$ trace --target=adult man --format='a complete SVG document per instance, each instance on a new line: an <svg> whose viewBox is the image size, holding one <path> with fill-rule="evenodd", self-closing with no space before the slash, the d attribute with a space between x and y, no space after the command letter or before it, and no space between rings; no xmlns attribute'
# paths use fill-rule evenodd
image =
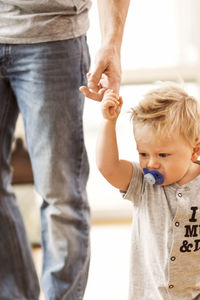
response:
<svg viewBox="0 0 200 300"><path fill-rule="evenodd" d="M91 4L89 0L66 0L44 1L2 0L0 4L0 141L1 148L0 157L1 174L0 205L0 299L13 300L34 300L39 298L39 285L31 255L30 247L25 232L23 222L10 186L11 176L9 161L12 139L18 112L22 113L25 126L27 143L32 165L36 189L43 199L41 210L41 224L43 255L42 284L46 300L82 300L87 280L90 253L89 246L89 229L90 225L89 208L85 189L88 176L88 162L83 137L82 121L83 103L83 96L79 90L79 86L86 84L85 76L89 68L89 57L85 34L88 28L88 12ZM111 74L106 72L113 63L120 67L120 53L121 39L129 1L119 0L100 0L100 17L102 25L107 22L111 30L103 36L102 50L98 56L102 58L96 62L96 68L90 77L89 84L90 90L85 89L85 93L94 96L98 93L101 74L106 73L107 82L111 82L111 76L116 79L114 84L109 85L119 87L120 77L120 71L111 70ZM114 38L116 42L111 47L107 43L116 31L112 29L120 18L120 33ZM117 54L105 65L104 59L107 54L112 52L115 47ZM118 11L124 6L124 2L127 2L126 8ZM101 14L106 9L108 13Z"/></svg>

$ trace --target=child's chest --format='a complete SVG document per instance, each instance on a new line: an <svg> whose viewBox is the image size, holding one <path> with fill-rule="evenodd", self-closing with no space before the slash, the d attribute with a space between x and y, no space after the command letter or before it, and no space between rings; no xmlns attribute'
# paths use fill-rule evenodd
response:
<svg viewBox="0 0 200 300"><path fill-rule="evenodd" d="M167 203L171 217L170 225L168 229L168 244L169 248L168 267L169 272L168 276L169 280L168 286L171 299L178 299L177 295L185 295L180 299L193 299L193 295L199 295L200 283L199 284L200 268L200 192L197 186L192 189L187 187L169 191L165 191L165 194Z"/></svg>
<svg viewBox="0 0 200 300"><path fill-rule="evenodd" d="M175 193L176 200L175 203L175 210L173 216L173 226L174 246L178 244L179 250L182 253L187 253L200 251L200 193L194 193L189 190L177 189Z"/></svg>

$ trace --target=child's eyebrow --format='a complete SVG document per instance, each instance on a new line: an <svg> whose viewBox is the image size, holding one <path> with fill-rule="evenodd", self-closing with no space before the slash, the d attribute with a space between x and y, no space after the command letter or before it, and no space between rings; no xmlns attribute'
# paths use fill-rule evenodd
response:
<svg viewBox="0 0 200 300"><path fill-rule="evenodd" d="M147 152L145 151L144 150L139 148L140 147L136 147L137 151L140 152Z"/></svg>

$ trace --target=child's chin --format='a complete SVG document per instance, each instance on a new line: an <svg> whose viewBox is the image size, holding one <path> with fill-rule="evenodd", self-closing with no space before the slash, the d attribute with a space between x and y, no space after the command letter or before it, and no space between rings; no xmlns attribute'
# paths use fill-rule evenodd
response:
<svg viewBox="0 0 200 300"><path fill-rule="evenodd" d="M163 184L161 185L164 186L165 186L173 184L174 182L166 180L165 180Z"/></svg>
<svg viewBox="0 0 200 300"><path fill-rule="evenodd" d="M164 179L164 181L161 185L161 186L165 186L171 184L167 181L169 180Z"/></svg>

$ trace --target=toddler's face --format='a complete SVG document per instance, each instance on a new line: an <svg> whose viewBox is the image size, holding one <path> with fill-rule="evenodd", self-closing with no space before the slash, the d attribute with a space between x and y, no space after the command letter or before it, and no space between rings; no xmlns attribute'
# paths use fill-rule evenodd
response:
<svg viewBox="0 0 200 300"><path fill-rule="evenodd" d="M191 177L193 173L194 166L195 165L192 161L193 148L186 140L183 136L176 132L174 132L173 137L169 137L165 136L158 138L153 132L149 125L144 126L140 125L136 125L134 132L137 148L139 154L139 158L141 169L146 168L149 170L156 170L160 172L164 177L164 181L163 185L171 184L176 182L181 185L191 180Z"/></svg>

